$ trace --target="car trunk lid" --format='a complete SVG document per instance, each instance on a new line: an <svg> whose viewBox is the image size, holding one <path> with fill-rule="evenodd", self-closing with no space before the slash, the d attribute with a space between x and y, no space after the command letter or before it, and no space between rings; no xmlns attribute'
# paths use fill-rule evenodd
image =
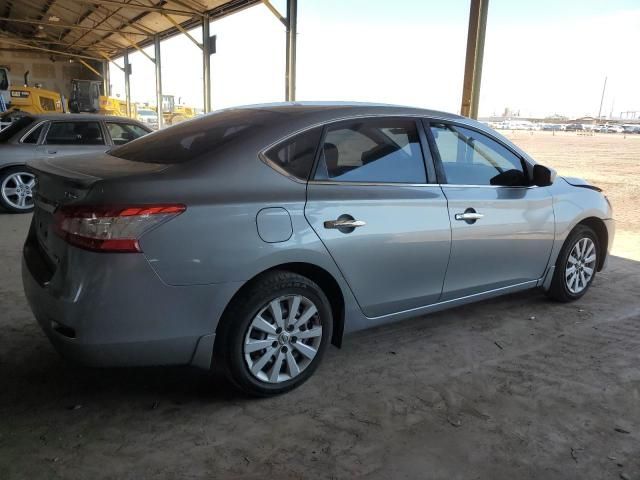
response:
<svg viewBox="0 0 640 480"><path fill-rule="evenodd" d="M100 155L87 155L73 156L54 160L46 159L35 161L28 165L37 177L37 182L34 214L28 241L32 248L37 247L55 271L55 266L65 257L69 247L67 243L55 233L55 210L62 206L74 204L81 204L94 187L103 182L131 176L158 173L168 168L167 165L134 162L104 154Z"/></svg>

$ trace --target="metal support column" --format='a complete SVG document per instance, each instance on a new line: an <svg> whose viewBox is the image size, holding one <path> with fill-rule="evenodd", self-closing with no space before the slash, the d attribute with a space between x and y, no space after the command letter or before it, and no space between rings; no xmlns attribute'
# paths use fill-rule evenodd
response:
<svg viewBox="0 0 640 480"><path fill-rule="evenodd" d="M287 101L295 101L296 79L296 47L297 25L297 0L287 0L286 35L286 84L285 95Z"/></svg>
<svg viewBox="0 0 640 480"><path fill-rule="evenodd" d="M211 46L210 41L210 19L209 15L205 14L202 20L202 44L203 66L203 88L204 112L208 114L211 110L211 71L210 62L212 53L210 50Z"/></svg>
<svg viewBox="0 0 640 480"><path fill-rule="evenodd" d="M131 117L131 103L130 86L130 82L131 66L129 62L128 49L124 50L124 63L125 85L125 91L126 105L127 115Z"/></svg>
<svg viewBox="0 0 640 480"><path fill-rule="evenodd" d="M154 59L155 69L156 91L156 99L158 123L158 129L162 128L164 125L164 121L162 113L162 79L161 58L160 39L159 35L154 35Z"/></svg>
<svg viewBox="0 0 640 480"><path fill-rule="evenodd" d="M111 92L110 91L110 79L109 62L105 60L106 61L102 61L102 68L103 76L102 74L103 82L103 91L105 96L109 97Z"/></svg>
<svg viewBox="0 0 640 480"><path fill-rule="evenodd" d="M479 103L486 28L488 8L489 0L470 0L470 8L468 34L462 99L461 106L461 115L477 119Z"/></svg>

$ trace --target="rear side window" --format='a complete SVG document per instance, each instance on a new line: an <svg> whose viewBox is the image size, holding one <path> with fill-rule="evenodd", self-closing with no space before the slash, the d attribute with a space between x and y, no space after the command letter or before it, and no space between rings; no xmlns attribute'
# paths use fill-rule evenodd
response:
<svg viewBox="0 0 640 480"><path fill-rule="evenodd" d="M47 133L45 143L51 145L104 145L104 140L99 122L52 122Z"/></svg>
<svg viewBox="0 0 640 480"><path fill-rule="evenodd" d="M111 122L107 122L106 125L114 145L123 145L135 139L145 135L150 132L137 125L133 124Z"/></svg>
<svg viewBox="0 0 640 480"><path fill-rule="evenodd" d="M387 118L385 119L368 119L345 122L329 126L322 146L321 159L316 174L316 179L327 179L350 182L401 183L426 183L425 167L416 124L413 119Z"/></svg>
<svg viewBox="0 0 640 480"><path fill-rule="evenodd" d="M42 123L42 124L29 133L22 141L22 143L27 144L37 144L38 141L41 133L46 123Z"/></svg>
<svg viewBox="0 0 640 480"><path fill-rule="evenodd" d="M308 180L314 162L316 151L320 138L322 130L318 127L302 133L288 139L265 152L266 158L282 169L287 173L302 180Z"/></svg>
<svg viewBox="0 0 640 480"><path fill-rule="evenodd" d="M32 124L36 120L32 117L28 116L22 116L15 119L9 114L7 114L2 117L2 123L8 122L12 122L10 124L0 131L0 144L9 141L13 136L17 134L24 129Z"/></svg>

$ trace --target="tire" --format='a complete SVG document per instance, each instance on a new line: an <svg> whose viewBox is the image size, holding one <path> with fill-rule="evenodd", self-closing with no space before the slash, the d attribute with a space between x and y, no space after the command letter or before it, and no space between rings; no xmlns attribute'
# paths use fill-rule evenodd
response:
<svg viewBox="0 0 640 480"><path fill-rule="evenodd" d="M318 285L304 276L286 271L271 271L251 282L232 302L223 316L217 331L214 349L214 361L219 363L232 383L245 392L254 396L269 396L284 393L299 386L311 377L318 366L332 337L333 320L329 301ZM294 317L288 316L295 307Z"/></svg>
<svg viewBox="0 0 640 480"><path fill-rule="evenodd" d="M31 212L34 208L35 182L35 178L34 174L28 171L26 167L11 167L0 171L0 206L7 211L14 213L26 213Z"/></svg>
<svg viewBox="0 0 640 480"><path fill-rule="evenodd" d="M577 225L567 238L559 255L550 288L547 294L552 299L563 302L573 301L582 297L589 288L595 277L600 259L600 248L597 235L590 227L583 225ZM575 269L569 274L571 266Z"/></svg>

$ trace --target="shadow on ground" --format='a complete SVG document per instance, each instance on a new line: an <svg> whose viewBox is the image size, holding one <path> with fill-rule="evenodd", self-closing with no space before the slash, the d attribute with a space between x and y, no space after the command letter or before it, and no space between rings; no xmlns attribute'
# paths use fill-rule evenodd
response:
<svg viewBox="0 0 640 480"><path fill-rule="evenodd" d="M0 253L9 268L0 285L0 478L167 478L357 478L616 478L621 474L640 479L640 297L640 263L613 257L608 270L599 274L591 291L579 302L568 304L551 303L538 291L524 292L348 336L343 349L331 349L315 376L300 389L278 398L255 400L236 393L220 374L210 374L190 368L84 369L60 359L34 321L22 295L17 268L20 246L17 234Z"/></svg>

